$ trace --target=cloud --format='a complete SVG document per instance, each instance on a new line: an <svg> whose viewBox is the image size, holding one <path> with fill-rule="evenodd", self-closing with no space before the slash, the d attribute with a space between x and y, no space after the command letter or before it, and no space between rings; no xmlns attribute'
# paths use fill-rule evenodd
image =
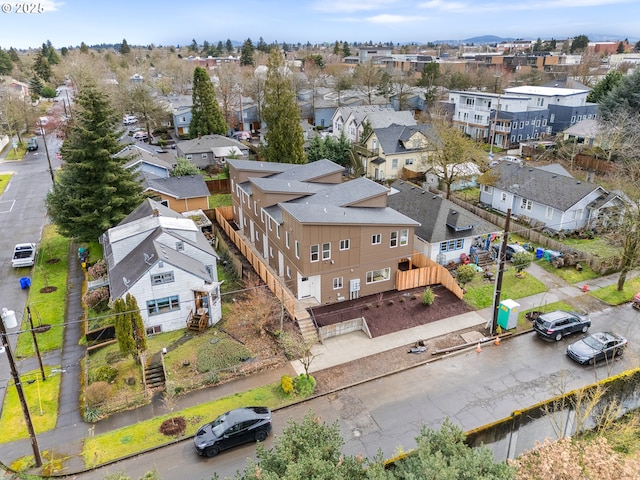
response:
<svg viewBox="0 0 640 480"><path fill-rule="evenodd" d="M396 4L400 3L399 0L369 0L365 1L359 0L319 0L312 6L313 10L332 13L350 13L384 9L393 8Z"/></svg>
<svg viewBox="0 0 640 480"><path fill-rule="evenodd" d="M421 21L425 19L421 17L400 15L384 14L374 16L366 17L365 20L371 23L380 24L394 24Z"/></svg>
<svg viewBox="0 0 640 480"><path fill-rule="evenodd" d="M44 11L47 12L58 11L60 6L61 7L66 4L63 2L58 2L54 0L44 0L39 2L44 7Z"/></svg>
<svg viewBox="0 0 640 480"><path fill-rule="evenodd" d="M449 2L445 0L431 0L429 1L420 3L416 6L421 9L427 9L450 13L451 12L466 12L470 14L476 14L485 12L535 10L545 10L595 7L619 4L631 3L636 0L564 0L560 1L552 0L541 0L530 2L514 2L510 3L502 2L482 2L480 1L467 3L463 2Z"/></svg>

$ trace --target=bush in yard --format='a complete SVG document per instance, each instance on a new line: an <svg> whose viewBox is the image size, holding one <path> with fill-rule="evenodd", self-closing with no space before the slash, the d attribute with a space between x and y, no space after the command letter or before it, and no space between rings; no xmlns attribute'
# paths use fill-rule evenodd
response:
<svg viewBox="0 0 640 480"><path fill-rule="evenodd" d="M196 368L199 373L206 373L210 371L217 371L232 367L251 357L251 352L238 343L226 339L222 339L214 345L210 344L206 344L200 347L197 352L196 363Z"/></svg>
<svg viewBox="0 0 640 480"><path fill-rule="evenodd" d="M85 396L86 402L89 407L94 407L103 403L109 399L112 393L112 389L111 385L106 382L95 382L88 386L85 392Z"/></svg>
<svg viewBox="0 0 640 480"><path fill-rule="evenodd" d="M294 393L295 389L293 381L290 375L283 375L281 378L281 387L283 391L286 395L291 395Z"/></svg>
<svg viewBox="0 0 640 480"><path fill-rule="evenodd" d="M109 288L105 286L106 287L100 287L93 290L87 292L83 297L83 301L88 308L98 312L105 310L108 306L109 294Z"/></svg>
<svg viewBox="0 0 640 480"><path fill-rule="evenodd" d="M117 377L118 371L116 368L109 365L103 365L97 369L91 376L92 380L92 383L97 382L101 382L112 383L115 379Z"/></svg>
<svg viewBox="0 0 640 480"><path fill-rule="evenodd" d="M511 260L514 267L517 273L521 273L525 269L530 266L533 260L533 254L526 252L518 252L513 255Z"/></svg>
<svg viewBox="0 0 640 480"><path fill-rule="evenodd" d="M460 265L456 270L456 278L461 287L473 280L476 273L474 266L470 265Z"/></svg>
<svg viewBox="0 0 640 480"><path fill-rule="evenodd" d="M314 392L316 384L315 378L310 375L300 374L295 380L295 389L301 396L305 397L310 396Z"/></svg>
<svg viewBox="0 0 640 480"><path fill-rule="evenodd" d="M87 406L84 411L83 416L85 422L92 423L97 422L102 417L102 413L99 407Z"/></svg>
<svg viewBox="0 0 640 480"><path fill-rule="evenodd" d="M97 262L89 267L88 267L87 271L90 278L94 280L102 278L106 276L108 272L106 263L104 259L102 259Z"/></svg>
<svg viewBox="0 0 640 480"><path fill-rule="evenodd" d="M422 298L422 303L427 306L432 305L435 299L435 294L431 288L427 287L423 293Z"/></svg>
<svg viewBox="0 0 640 480"><path fill-rule="evenodd" d="M111 364L116 363L126 357L126 355L118 351L113 351L108 353L107 353L105 357L105 362L106 360L107 364Z"/></svg>

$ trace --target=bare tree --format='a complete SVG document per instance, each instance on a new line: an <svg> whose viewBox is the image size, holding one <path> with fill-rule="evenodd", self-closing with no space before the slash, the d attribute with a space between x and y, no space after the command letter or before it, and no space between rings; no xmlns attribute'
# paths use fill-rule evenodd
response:
<svg viewBox="0 0 640 480"><path fill-rule="evenodd" d="M242 92L241 77L241 73L239 65L235 63L230 62L223 64L216 68L216 74L217 80L216 84L217 90L217 97L221 104L222 112L226 122L229 126L233 126L238 123L238 119L235 113L239 108Z"/></svg>
<svg viewBox="0 0 640 480"><path fill-rule="evenodd" d="M382 72L379 65L375 64L371 61L363 64L358 64L355 69L353 78L354 78L355 87L366 96L368 105L372 105L379 85L382 77Z"/></svg>

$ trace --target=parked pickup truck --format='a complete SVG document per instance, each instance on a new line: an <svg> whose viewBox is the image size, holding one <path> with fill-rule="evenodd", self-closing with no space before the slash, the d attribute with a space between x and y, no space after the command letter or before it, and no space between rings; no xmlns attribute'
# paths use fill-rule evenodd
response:
<svg viewBox="0 0 640 480"><path fill-rule="evenodd" d="M12 267L18 268L21 267L29 267L34 265L36 257L37 251L37 247L35 243L22 243L15 246L12 261Z"/></svg>

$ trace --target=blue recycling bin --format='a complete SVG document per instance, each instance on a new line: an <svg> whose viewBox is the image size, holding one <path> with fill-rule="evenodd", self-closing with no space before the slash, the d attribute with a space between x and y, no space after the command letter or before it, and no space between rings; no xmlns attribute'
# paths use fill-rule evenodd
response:
<svg viewBox="0 0 640 480"><path fill-rule="evenodd" d="M21 289L25 289L31 286L31 281L29 277L23 277L19 279L20 283Z"/></svg>
<svg viewBox="0 0 640 480"><path fill-rule="evenodd" d="M543 258L544 254L544 249L542 248L537 248L536 251L535 255L536 259L540 259Z"/></svg>

